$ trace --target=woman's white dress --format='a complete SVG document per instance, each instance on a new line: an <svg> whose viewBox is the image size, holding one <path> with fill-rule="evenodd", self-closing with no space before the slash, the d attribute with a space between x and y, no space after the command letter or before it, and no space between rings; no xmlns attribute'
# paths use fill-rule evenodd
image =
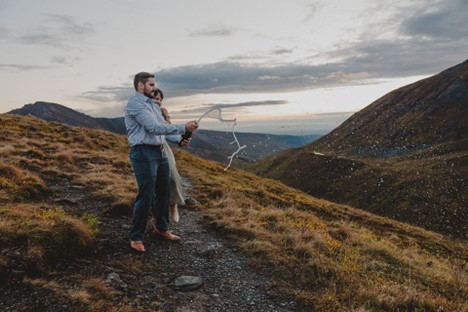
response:
<svg viewBox="0 0 468 312"><path fill-rule="evenodd" d="M170 204L185 204L182 187L182 181L177 169L176 164L175 158L170 146L167 142L164 142L164 150L166 154L170 168L170 174L171 178L170 185L171 183L170 194Z"/></svg>

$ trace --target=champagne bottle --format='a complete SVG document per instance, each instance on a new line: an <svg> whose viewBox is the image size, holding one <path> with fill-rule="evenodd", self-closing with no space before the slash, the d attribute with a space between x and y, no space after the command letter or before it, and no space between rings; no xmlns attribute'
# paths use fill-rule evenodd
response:
<svg viewBox="0 0 468 312"><path fill-rule="evenodd" d="M192 134L192 132L186 131L182 136L182 140L187 140L187 139L191 138Z"/></svg>

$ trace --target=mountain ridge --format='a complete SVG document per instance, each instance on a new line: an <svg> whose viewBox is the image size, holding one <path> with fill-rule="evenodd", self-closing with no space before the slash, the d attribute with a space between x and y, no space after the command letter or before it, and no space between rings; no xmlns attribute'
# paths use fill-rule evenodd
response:
<svg viewBox="0 0 468 312"><path fill-rule="evenodd" d="M57 103L38 101L34 103L26 104L21 108L15 109L6 113L26 116L31 115L47 121L56 122L72 126L78 126L87 128L107 130L119 134L125 134L125 126L123 117L111 118L95 118Z"/></svg>
<svg viewBox="0 0 468 312"><path fill-rule="evenodd" d="M108 118L96 118L74 110L63 105L49 102L38 101L32 104L26 104L21 108L12 110L7 114L13 114L25 116L30 115L48 121L56 122L72 126L76 126L94 129L100 129L127 136L124 117ZM322 135L305 135L301 136L237 132L236 135L243 145L248 146L233 161L233 166L244 166L250 163L279 151L304 145L320 137ZM229 143L233 141L232 133L228 131L219 131L199 129L193 137L191 144L187 149L194 154L204 158L220 162L225 163L227 159L236 149Z"/></svg>

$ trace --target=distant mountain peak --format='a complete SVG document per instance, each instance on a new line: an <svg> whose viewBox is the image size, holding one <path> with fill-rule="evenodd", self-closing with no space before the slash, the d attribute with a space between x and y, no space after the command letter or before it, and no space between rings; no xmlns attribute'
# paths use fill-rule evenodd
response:
<svg viewBox="0 0 468 312"><path fill-rule="evenodd" d="M117 118L95 118L67 107L60 104L42 101L38 101L32 104L25 104L22 108L13 110L7 113L26 116L31 115L44 120L49 121L56 122L72 126L76 126L95 129L101 129L110 131L121 134L125 134L126 132L123 117Z"/></svg>

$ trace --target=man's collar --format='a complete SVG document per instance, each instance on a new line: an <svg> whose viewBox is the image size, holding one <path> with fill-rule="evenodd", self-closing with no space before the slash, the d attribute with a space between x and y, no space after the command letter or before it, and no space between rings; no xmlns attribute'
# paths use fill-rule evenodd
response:
<svg viewBox="0 0 468 312"><path fill-rule="evenodd" d="M138 92L135 92L135 96L136 96L142 100L144 101L148 101L148 100L152 101L153 100L142 93Z"/></svg>

